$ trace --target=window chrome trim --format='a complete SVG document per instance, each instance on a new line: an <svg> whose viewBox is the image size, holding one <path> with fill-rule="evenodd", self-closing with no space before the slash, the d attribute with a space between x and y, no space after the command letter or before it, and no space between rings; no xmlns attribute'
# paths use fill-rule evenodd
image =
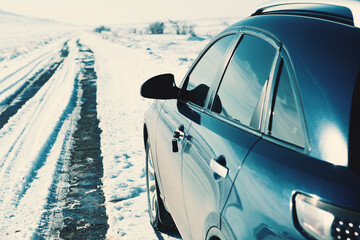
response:
<svg viewBox="0 0 360 240"><path fill-rule="evenodd" d="M231 123L235 126L239 126L244 130L256 131L256 133L263 132L264 129L262 127L265 123L262 122L266 120L263 115L264 115L264 107L268 105L268 100L269 90L272 85L269 83L272 83L276 72L276 68L279 57L279 53L281 48L281 45L277 39L266 33L256 29L250 28L246 28L242 27L237 29L238 33L238 38L236 44L232 50L231 56L226 64L226 66L223 70L221 77L216 85L213 90L209 104L207 109L212 113L212 116L219 116L218 119L226 119L226 122ZM245 35L248 35L256 37L268 43L274 47L275 51L275 55L273 59L273 63L269 73L269 79L267 84L267 88L264 100L262 104L260 116L258 120L258 128L256 129L250 127L237 122L231 119L229 119L216 113L211 111L213 102L216 95L218 91L222 81L227 68L231 61L237 48L241 43L242 40Z"/></svg>
<svg viewBox="0 0 360 240"><path fill-rule="evenodd" d="M216 78L215 80L210 87L209 92L205 101L205 105L204 108L209 109L213 108L212 107L213 102L218 90L218 88L221 82L227 68L232 58L239 43L243 36L244 35L240 33L236 33L232 42L228 49L228 51L222 66L221 67L216 74Z"/></svg>
<svg viewBox="0 0 360 240"><path fill-rule="evenodd" d="M302 153L306 154L311 151L311 147L308 132L307 126L301 99L299 90L293 66L285 48L286 47L281 47L279 54L278 64L279 64L274 76L274 80L271 87L271 95L269 95L268 105L267 108L266 119L263 131L264 133L263 138L278 145L280 145ZM304 139L304 146L298 146L284 140L282 140L270 135L270 131L269 130L276 97L274 94L276 84L279 80L281 72L281 65L286 66L289 74L290 83L292 87L292 91L294 95L296 105L301 123Z"/></svg>
<svg viewBox="0 0 360 240"><path fill-rule="evenodd" d="M306 153L310 152L311 148L310 140L305 116L300 93L297 80L295 74L293 66L285 48L284 47L280 53L284 62L284 64L288 66L289 75L291 84L293 88L293 90L295 97L296 104L299 111L299 115L302 126L303 133L304 139L304 149L305 153Z"/></svg>
<svg viewBox="0 0 360 240"><path fill-rule="evenodd" d="M236 37L236 34L238 34L238 31L232 30L234 31L230 31L223 33L221 33L211 40L200 53L189 68L185 75L182 81L179 86L180 90L180 94L178 95L181 95L181 91L184 91L187 86L188 80L189 75L191 74L193 70L197 65L198 63L210 48L217 42L222 38L226 37L227 36L234 35L234 39L232 40L234 41ZM227 55L230 51L230 45L227 50ZM224 59L227 61L228 61L228 59ZM233 42L232 42L231 47L233 44ZM216 77L218 74L217 72Z"/></svg>
<svg viewBox="0 0 360 240"><path fill-rule="evenodd" d="M205 113L205 108L195 104L195 103L189 101L185 101L180 99L177 101L181 101L182 103L187 105L191 110L195 109L195 110L203 113L204 111ZM194 109L191 109L192 108Z"/></svg>
<svg viewBox="0 0 360 240"><path fill-rule="evenodd" d="M311 151L311 146L309 138L307 126L296 77L292 63L288 55L285 47L281 45L277 38L267 33L254 28L239 27L220 34L213 39L211 41L198 56L186 74L180 85L180 89L183 90L187 79L194 68L203 56L216 42L222 38L232 34L236 35L233 40L227 51L227 55L222 66L221 66L216 74L215 80L211 86L205 102L205 106L201 107L191 102L185 101L185 104L194 109L217 119L268 141L295 151L306 154ZM259 121L259 129L255 129L232 120L211 111L212 105L216 94L219 88L227 67L230 62L237 47L240 43L242 38L245 34L257 37L269 43L277 50L274 59L273 65L270 72L268 85ZM288 68L290 81L292 86L295 99L304 133L304 147L300 147L269 135L269 126L274 100L274 89L280 73L281 60Z"/></svg>
<svg viewBox="0 0 360 240"><path fill-rule="evenodd" d="M263 134L262 137L265 140L269 142L271 142L275 144L286 148L295 151L302 153L307 153L306 148L301 147L288 142L282 140L271 136L269 135Z"/></svg>
<svg viewBox="0 0 360 240"><path fill-rule="evenodd" d="M274 82L276 82L276 77L279 71L281 60L280 53L281 49L281 45L277 50L277 51L272 68L270 73L269 80L265 97L262 113L260 120L259 125L261 132L265 133L268 128L268 123L270 118L271 112L271 103L270 101L273 97L274 89L275 85Z"/></svg>
<svg viewBox="0 0 360 240"><path fill-rule="evenodd" d="M240 129L257 136L259 137L263 136L263 133L258 130L252 128L248 126L242 124L238 122L232 120L214 112L208 109L205 109L204 114L210 115L209 116L219 120L235 127Z"/></svg>

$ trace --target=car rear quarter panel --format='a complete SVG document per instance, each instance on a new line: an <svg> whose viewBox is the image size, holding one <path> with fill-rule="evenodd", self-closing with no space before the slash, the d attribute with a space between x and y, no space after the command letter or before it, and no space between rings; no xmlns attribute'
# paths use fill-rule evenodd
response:
<svg viewBox="0 0 360 240"><path fill-rule="evenodd" d="M335 166L329 163L315 159L298 152L280 146L266 140L260 140L254 147L245 160L243 167L240 169L229 198L222 214L224 229L229 229L230 234L237 239L265 239L268 237L273 237L281 239L305 239L296 229L293 216L293 198L295 193L299 192L315 196L326 202L351 209L356 211L360 211L360 194L358 190L360 187L360 177L348 168L339 166Z"/></svg>

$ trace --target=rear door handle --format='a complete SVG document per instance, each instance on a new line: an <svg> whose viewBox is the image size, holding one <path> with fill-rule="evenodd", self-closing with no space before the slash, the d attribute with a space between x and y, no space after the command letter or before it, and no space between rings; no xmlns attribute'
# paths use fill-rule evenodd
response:
<svg viewBox="0 0 360 240"><path fill-rule="evenodd" d="M215 173L225 179L227 177L229 170L226 166L226 162L225 157L221 155L217 158L212 158L210 162L210 167L214 172Z"/></svg>

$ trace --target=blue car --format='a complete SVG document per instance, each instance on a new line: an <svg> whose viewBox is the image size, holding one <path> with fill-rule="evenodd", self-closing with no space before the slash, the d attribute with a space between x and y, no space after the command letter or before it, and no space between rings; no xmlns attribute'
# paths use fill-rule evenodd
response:
<svg viewBox="0 0 360 240"><path fill-rule="evenodd" d="M266 6L255 11L252 15L229 27L213 39L194 62L178 88L172 74L162 74L147 80L140 89L143 97L156 99L145 115L144 130L144 140L146 152L146 171L150 222L155 229L166 231L176 226L183 239L201 240L248 239L360 239L360 54L359 3L347 2L342 5L334 3L295 3Z"/></svg>

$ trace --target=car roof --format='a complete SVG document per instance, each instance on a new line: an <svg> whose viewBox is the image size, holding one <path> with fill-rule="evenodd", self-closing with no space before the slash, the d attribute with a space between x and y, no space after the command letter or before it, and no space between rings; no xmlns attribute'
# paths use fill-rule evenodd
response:
<svg viewBox="0 0 360 240"><path fill-rule="evenodd" d="M270 3L266 3L258 7L251 15L270 14L288 14L308 16L322 18L345 23L353 26L360 27L360 2L356 1L342 0L343 1L335 0L322 0L318 1L308 0L297 1L285 0L279 0L277 1L271 1Z"/></svg>
<svg viewBox="0 0 360 240"><path fill-rule="evenodd" d="M318 17L321 9L322 15L326 14L325 9L315 5L310 9L308 4L305 14L299 14L299 7L295 13L286 8L282 10L266 8L255 11L253 15L229 27L224 32L251 28L266 33L279 41L287 52L293 68L304 111L311 149L309 155L324 160L324 134L327 128L335 128L343 139L347 152L349 137L349 125L351 117L351 107L354 89L358 77L360 64L360 28L348 23L324 17ZM332 15L341 13L343 18L348 14L347 10L331 7ZM316 10L317 14L312 15L308 14L311 9Z"/></svg>

